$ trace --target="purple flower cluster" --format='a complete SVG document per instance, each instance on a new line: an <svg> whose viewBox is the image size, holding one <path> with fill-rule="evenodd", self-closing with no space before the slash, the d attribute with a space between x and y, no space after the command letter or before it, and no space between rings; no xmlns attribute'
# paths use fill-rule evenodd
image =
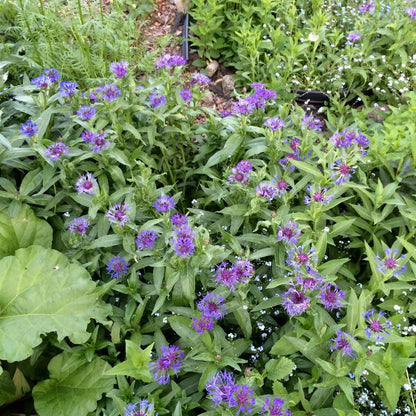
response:
<svg viewBox="0 0 416 416"><path fill-rule="evenodd" d="M38 132L39 129L37 124L34 122L30 120L28 121L27 121L20 126L20 132L25 135L29 137L33 136L34 135Z"/></svg>
<svg viewBox="0 0 416 416"><path fill-rule="evenodd" d="M83 237L85 235L87 230L90 225L90 223L87 218L83 217L79 217L81 218L76 218L70 223L68 228L71 233L75 233L79 234Z"/></svg>
<svg viewBox="0 0 416 416"><path fill-rule="evenodd" d="M124 416L158 416L158 414L154 412L154 405L149 403L147 400L141 399L140 398L139 402L128 404L128 405L125 409L124 407L125 412Z"/></svg>
<svg viewBox="0 0 416 416"><path fill-rule="evenodd" d="M209 398L213 401L216 406L223 405L230 409L234 409L236 415L243 414L247 414L251 413L252 408L255 404L254 391L244 384L236 384L233 375L225 370L224 371L220 371L207 383L206 388Z"/></svg>
<svg viewBox="0 0 416 416"><path fill-rule="evenodd" d="M155 231L150 230L146 230L139 233L136 239L137 250L142 250L150 248L154 245L156 240L158 237Z"/></svg>
<svg viewBox="0 0 416 416"><path fill-rule="evenodd" d="M381 311L377 314L375 310L371 309L363 314L363 317L367 323L367 327L365 328L365 332L368 338L376 341L380 341L386 339L386 335L390 335L390 332L387 331L392 328L392 324L390 320L385 318L385 313Z"/></svg>
<svg viewBox="0 0 416 416"><path fill-rule="evenodd" d="M70 97L75 94L78 85L76 82L70 81L62 81L60 84L60 95L63 97Z"/></svg>
<svg viewBox="0 0 416 416"><path fill-rule="evenodd" d="M120 96L121 92L119 88L114 84L109 83L101 87L99 87L99 96L102 100L107 101L112 101L116 99Z"/></svg>
<svg viewBox="0 0 416 416"><path fill-rule="evenodd" d="M270 202L279 195L279 189L278 189L275 181L263 181L258 184L255 189L255 192L257 196L267 198L269 202Z"/></svg>
<svg viewBox="0 0 416 416"><path fill-rule="evenodd" d="M352 43L357 41L361 39L361 35L359 33L355 32L350 32L352 33L347 34L347 40Z"/></svg>
<svg viewBox="0 0 416 416"><path fill-rule="evenodd" d="M250 173L252 170L252 166L251 162L245 160L241 160L235 167L231 168L231 173L228 177L228 181L231 183L238 182L245 185L248 184Z"/></svg>
<svg viewBox="0 0 416 416"><path fill-rule="evenodd" d="M123 226L128 222L131 220L127 214L130 210L130 206L126 203L122 203L124 204L117 204L109 208L105 216L113 223L117 224L118 225Z"/></svg>
<svg viewBox="0 0 416 416"><path fill-rule="evenodd" d="M58 81L60 77L60 75L59 71L55 68L51 67L53 68L50 68L44 69L43 74L44 75L49 78L52 83L54 83Z"/></svg>
<svg viewBox="0 0 416 416"><path fill-rule="evenodd" d="M364 14L367 13L371 14L374 13L376 5L376 3L372 0L371 0L367 3L365 3L359 6L358 10L362 13Z"/></svg>
<svg viewBox="0 0 416 416"><path fill-rule="evenodd" d="M196 234L187 224L182 224L174 228L172 243L176 255L185 258L191 256L195 250L195 243Z"/></svg>
<svg viewBox="0 0 416 416"><path fill-rule="evenodd" d="M231 291L235 291L236 286L241 283L248 283L249 279L253 276L255 272L254 267L249 260L244 260L240 259L242 260L237 260L234 264L230 266L229 262L223 262L217 266L215 277L215 282L227 287Z"/></svg>
<svg viewBox="0 0 416 416"><path fill-rule="evenodd" d="M109 274L110 274L112 278L116 278L117 279L124 275L126 275L128 271L129 267L128 263L125 259L120 256L116 256L112 258L111 258L108 264L106 269Z"/></svg>
<svg viewBox="0 0 416 416"><path fill-rule="evenodd" d="M59 80L60 76L59 72L57 69L53 68L49 68L44 70L42 74L42 75L31 80L31 84L35 84L38 89L45 89Z"/></svg>
<svg viewBox="0 0 416 416"><path fill-rule="evenodd" d="M166 212L174 208L175 207L175 203L173 198L169 196L165 195L161 195L163 196L158 197L156 201L153 205L154 208L159 212Z"/></svg>
<svg viewBox="0 0 416 416"><path fill-rule="evenodd" d="M307 249L303 246L291 246L287 253L286 264L291 267L297 272L302 268L305 270L312 269L316 266L317 261L317 257L315 253L315 248L313 247Z"/></svg>
<svg viewBox="0 0 416 416"><path fill-rule="evenodd" d="M283 411L284 402L285 401L277 397L273 399L273 403L270 403L270 400L268 396L265 398L265 402L262 408L262 416L291 416L291 411L287 409Z"/></svg>
<svg viewBox="0 0 416 416"><path fill-rule="evenodd" d="M342 156L342 158L336 161L329 166L330 177L334 180L335 184L340 185L340 184L348 182L351 177L355 172L355 168L351 167L347 162L346 158Z"/></svg>
<svg viewBox="0 0 416 416"><path fill-rule="evenodd" d="M113 72L114 76L118 78L122 78L126 77L127 73L128 65L129 63L126 61L122 60L119 62L112 62L110 65L110 70Z"/></svg>
<svg viewBox="0 0 416 416"><path fill-rule="evenodd" d="M215 322L223 317L226 313L224 303L226 299L221 296L217 295L213 293L207 293L201 301L197 304L197 308L201 314L201 318L193 318L193 327L198 333L202 333L208 330L212 329Z"/></svg>
<svg viewBox="0 0 416 416"><path fill-rule="evenodd" d="M392 277L396 277L406 271L407 267L405 263L405 255L399 255L399 251L395 249L389 248L384 249L385 255L383 259L377 254L375 257L376 265L377 270L387 277L386 278Z"/></svg>
<svg viewBox="0 0 416 416"><path fill-rule="evenodd" d="M341 331L337 331L336 333L336 337L331 339L332 342L330 346L331 351L342 351L342 355L345 356L345 355L354 356L354 351L351 345L351 340L355 340L355 338L350 334L346 332Z"/></svg>
<svg viewBox="0 0 416 416"><path fill-rule="evenodd" d="M336 132L330 137L329 141L337 148L345 150L351 148L358 148L361 152L362 156L366 154L364 148L368 146L370 143L367 137L363 134L361 130L352 126L343 129L342 132Z"/></svg>
<svg viewBox="0 0 416 416"><path fill-rule="evenodd" d="M190 90L186 89L182 89L179 94L184 101L191 101L193 96L192 92Z"/></svg>
<svg viewBox="0 0 416 416"><path fill-rule="evenodd" d="M245 98L239 100L233 104L232 109L234 113L243 115L250 114L255 110L260 108L264 109L268 102L276 97L276 93L273 91L265 88L264 84L260 83L254 83L250 86L255 89L253 94Z"/></svg>
<svg viewBox="0 0 416 416"><path fill-rule="evenodd" d="M307 206L313 203L318 203L324 205L326 205L330 203L333 198L332 194L328 193L329 189L327 188L322 188L322 187L318 185L314 185L310 184L306 189L309 194L304 196L304 202Z"/></svg>
<svg viewBox="0 0 416 416"><path fill-rule="evenodd" d="M341 290L335 285L331 284L327 284L321 289L319 297L321 302L327 310L342 309L342 301L345 297L345 292Z"/></svg>
<svg viewBox="0 0 416 416"><path fill-rule="evenodd" d="M153 93L149 95L149 99L150 105L154 108L156 108L162 106L166 103L166 98L163 94Z"/></svg>
<svg viewBox="0 0 416 416"><path fill-rule="evenodd" d="M77 111L77 113L78 117L82 120L88 120L92 119L95 115L97 111L95 107L91 106L81 106Z"/></svg>
<svg viewBox="0 0 416 416"><path fill-rule="evenodd" d="M298 243L301 232L298 227L297 223L292 221L288 221L282 226L278 226L277 239L279 241L283 241L287 243L288 244L296 244Z"/></svg>
<svg viewBox="0 0 416 416"><path fill-rule="evenodd" d="M310 306L310 298L306 296L306 295L301 289L297 289L294 287L290 287L287 291L282 294L283 299L282 305L285 309L288 315L292 316L296 316L301 314L307 310Z"/></svg>
<svg viewBox="0 0 416 416"><path fill-rule="evenodd" d="M107 149L110 143L109 140L105 140L106 134L107 133L97 133L86 130L80 135L84 142L90 145L92 151L96 153L100 153L104 150Z"/></svg>
<svg viewBox="0 0 416 416"><path fill-rule="evenodd" d="M59 160L62 154L67 154L69 149L67 145L61 141L54 143L47 147L45 151L45 156L49 157L50 159L54 161Z"/></svg>
<svg viewBox="0 0 416 416"><path fill-rule="evenodd" d="M416 19L416 7L410 7L405 10L405 11L408 15L410 18L415 19Z"/></svg>
<svg viewBox="0 0 416 416"><path fill-rule="evenodd" d="M323 127L323 123L322 122L319 118L312 115L306 115L302 118L301 125L305 127L306 127L311 130L314 130L321 131Z"/></svg>
<svg viewBox="0 0 416 416"><path fill-rule="evenodd" d="M177 374L180 369L184 355L178 346L173 345L168 347L166 346L161 346L160 348L162 353L158 357L156 361L149 364L149 368L154 374L154 380L160 384L168 384L170 380L170 376L173 374Z"/></svg>
<svg viewBox="0 0 416 416"><path fill-rule="evenodd" d="M269 127L271 131L276 131L283 128L284 126L284 120L278 117L272 117L274 118L269 118L264 121L264 126Z"/></svg>
<svg viewBox="0 0 416 416"><path fill-rule="evenodd" d="M183 56L179 55L172 55L168 53L159 58L156 62L156 67L159 68L169 68L175 66L182 65L186 65L187 61L186 60Z"/></svg>
<svg viewBox="0 0 416 416"><path fill-rule="evenodd" d="M194 73L192 77L191 84L209 84L211 80L210 79L208 76L202 73Z"/></svg>
<svg viewBox="0 0 416 416"><path fill-rule="evenodd" d="M94 194L97 189L98 189L98 185L97 181L92 174L88 172L77 180L75 187L78 194L82 194L85 193L90 194Z"/></svg>

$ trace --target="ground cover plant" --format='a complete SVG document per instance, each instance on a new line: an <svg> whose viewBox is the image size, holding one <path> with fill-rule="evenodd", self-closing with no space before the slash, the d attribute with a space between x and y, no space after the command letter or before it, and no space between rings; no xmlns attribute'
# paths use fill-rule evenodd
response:
<svg viewBox="0 0 416 416"><path fill-rule="evenodd" d="M62 75L60 68L46 67L32 75L4 82L3 91L10 98L1 102L2 126L0 133L0 409L5 412L21 409L41 415L251 415L410 415L415 412L414 391L416 387L414 274L416 268L414 179L415 153L413 141L415 93L407 94L403 105L380 112L384 123L373 122L375 109L351 110L344 106L326 111L324 117L304 112L259 81L245 86L248 92L238 97L230 110L219 114L204 105L209 78L202 73L188 73L186 61L179 55L163 54L152 60L152 70L145 74L125 58L108 63L108 75L83 85Z"/></svg>
<svg viewBox="0 0 416 416"><path fill-rule="evenodd" d="M364 1L298 0L289 2L281 0L250 1L192 0L189 12L193 18L191 26L191 38L193 46L203 58L220 59L236 69L240 80L246 84L260 79L282 93L297 90L319 90L330 96L358 95L365 100L368 94L375 95L378 100L386 102L401 102L403 95L415 87L415 21L416 13L412 3L406 0L378 1Z"/></svg>

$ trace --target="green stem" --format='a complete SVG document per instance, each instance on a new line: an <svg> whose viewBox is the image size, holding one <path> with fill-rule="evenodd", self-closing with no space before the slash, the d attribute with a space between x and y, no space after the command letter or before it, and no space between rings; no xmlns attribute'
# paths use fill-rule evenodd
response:
<svg viewBox="0 0 416 416"><path fill-rule="evenodd" d="M81 24L82 24L83 26L84 22L82 11L81 0L77 0L78 10L78 12Z"/></svg>

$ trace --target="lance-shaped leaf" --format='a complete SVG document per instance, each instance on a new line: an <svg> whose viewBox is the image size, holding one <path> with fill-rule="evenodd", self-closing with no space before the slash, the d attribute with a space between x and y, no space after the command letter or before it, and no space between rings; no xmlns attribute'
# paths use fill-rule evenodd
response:
<svg viewBox="0 0 416 416"><path fill-rule="evenodd" d="M85 357L69 352L65 352L51 359L48 368L50 375L50 379L39 382L33 389L33 396L36 410L40 416L54 416L58 415L73 416L85 416L96 409L98 400L100 399L103 393L109 392L112 388L115 382L114 378L105 374L111 366L106 362L96 356L91 362L87 361Z"/></svg>
<svg viewBox="0 0 416 416"><path fill-rule="evenodd" d="M18 249L28 247L32 245L40 245L46 248L51 247L52 239L52 228L47 222L36 217L32 210L27 205L23 205L17 214L12 219L8 214L8 209L0 211L0 258L13 254Z"/></svg>
<svg viewBox="0 0 416 416"><path fill-rule="evenodd" d="M34 347L41 343L41 335L51 332L56 332L60 341L66 336L74 343L80 344L87 341L90 335L86 330L91 317L102 322L109 311L97 301L99 291L87 272L82 266L70 263L65 256L57 251L37 246L32 247L17 250L14 256L9 256L0 260L0 358L10 362L23 360L30 356Z"/></svg>

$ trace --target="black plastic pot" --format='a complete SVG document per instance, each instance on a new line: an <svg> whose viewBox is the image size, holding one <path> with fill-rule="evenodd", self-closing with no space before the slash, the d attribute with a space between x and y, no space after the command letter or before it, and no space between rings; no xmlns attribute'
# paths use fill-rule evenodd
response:
<svg viewBox="0 0 416 416"><path fill-rule="evenodd" d="M322 91L313 90L311 91L300 89L296 89L291 91L298 95L295 99L295 102L300 105L312 105L316 107L321 107L327 104L330 98L328 94ZM356 96L349 99L347 103L352 106L354 105L361 104L361 101L358 96ZM340 91L340 99L343 100L347 98L350 92L347 91ZM372 90L362 90L363 94L370 97L374 94Z"/></svg>
<svg viewBox="0 0 416 416"><path fill-rule="evenodd" d="M182 37L181 54L188 62L189 58L189 43L188 39L189 33L189 14L187 13L184 20L182 31Z"/></svg>

